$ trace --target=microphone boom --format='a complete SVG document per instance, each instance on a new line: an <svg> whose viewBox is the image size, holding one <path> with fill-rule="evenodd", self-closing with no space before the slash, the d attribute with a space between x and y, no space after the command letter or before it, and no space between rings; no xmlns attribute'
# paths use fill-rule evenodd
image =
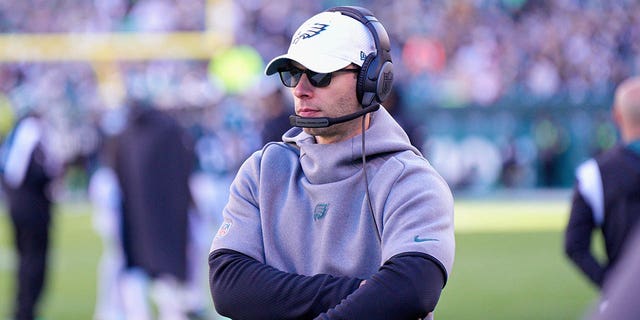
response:
<svg viewBox="0 0 640 320"><path fill-rule="evenodd" d="M333 118L325 117L302 117L295 115L290 115L289 118L290 124L293 126L305 128L319 128L328 127L332 125L349 121L357 118L371 112L378 110L381 104L375 104L370 106L366 107L359 111L345 116Z"/></svg>

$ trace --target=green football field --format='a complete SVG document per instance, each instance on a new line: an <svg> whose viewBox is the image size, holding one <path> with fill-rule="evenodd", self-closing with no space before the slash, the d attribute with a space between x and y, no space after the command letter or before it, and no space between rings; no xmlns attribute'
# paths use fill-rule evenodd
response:
<svg viewBox="0 0 640 320"><path fill-rule="evenodd" d="M597 297L597 293L567 260L562 251L562 229L566 223L569 201L566 197L520 199L508 197L502 200L460 199L456 200L456 258L453 272L443 292L435 315L437 319L581 319ZM44 320L91 319L95 300L96 269L102 245L91 224L90 208L85 202L60 204L55 217L49 279L43 302ZM0 320L9 314L12 297L14 261L7 215L0 214Z"/></svg>

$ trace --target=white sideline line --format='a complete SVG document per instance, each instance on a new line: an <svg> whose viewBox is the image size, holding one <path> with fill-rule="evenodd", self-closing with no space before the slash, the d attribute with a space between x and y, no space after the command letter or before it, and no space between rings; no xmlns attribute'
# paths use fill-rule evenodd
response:
<svg viewBox="0 0 640 320"><path fill-rule="evenodd" d="M8 249L9 248L0 247L0 270L4 271L7 270L13 270L15 266L15 256L12 250Z"/></svg>

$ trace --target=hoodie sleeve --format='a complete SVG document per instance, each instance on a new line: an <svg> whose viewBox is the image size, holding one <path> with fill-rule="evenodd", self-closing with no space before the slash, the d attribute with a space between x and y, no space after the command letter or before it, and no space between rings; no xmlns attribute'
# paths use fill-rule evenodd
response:
<svg viewBox="0 0 640 320"><path fill-rule="evenodd" d="M424 158L409 156L405 155L389 160L370 183L374 187L371 192L374 205L374 210L378 221L382 221L382 261L388 261L392 257L409 252L419 252L434 258L444 270L446 275L450 274L453 266L455 250L454 221L454 212L453 197L446 183L428 163Z"/></svg>
<svg viewBox="0 0 640 320"><path fill-rule="evenodd" d="M337 306L320 315L317 319L327 320L332 319L422 319L434 310L439 299L445 280L443 270L437 261L430 256L418 253L406 253L392 258L383 265L380 270L364 283L360 288L350 295Z"/></svg>
<svg viewBox="0 0 640 320"><path fill-rule="evenodd" d="M389 319L394 318L409 319L422 318L434 310L439 298L445 279L442 267L431 257L418 253L408 253L394 257L385 263L380 270L362 285L362 279L324 275L304 276L280 271L235 251L222 249L215 251L209 256L210 274L210 289L216 309L219 314L236 319L334 319Z"/></svg>
<svg viewBox="0 0 640 320"><path fill-rule="evenodd" d="M310 319L324 311L334 307L343 299L357 289L362 279L346 277L337 277L325 274L306 276L283 272L233 250L221 249L211 253L209 257L210 272L209 276L211 293L215 307L219 314L234 319Z"/></svg>

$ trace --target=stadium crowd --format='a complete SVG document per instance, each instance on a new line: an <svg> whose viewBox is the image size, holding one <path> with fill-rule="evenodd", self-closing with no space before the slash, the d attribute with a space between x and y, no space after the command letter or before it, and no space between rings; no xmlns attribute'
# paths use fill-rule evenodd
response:
<svg viewBox="0 0 640 320"><path fill-rule="evenodd" d="M5 34L60 33L204 31L233 32L235 45L252 47L265 62L282 51L295 27L312 13L334 5L362 5L370 8L384 23L393 27L390 32L397 83L405 113L427 126L431 123L429 110L469 108L504 109L517 115L523 108L593 108L600 110L609 108L612 89L621 79L637 72L640 65L640 6L636 1L570 0L540 1L513 0L473 1L315 1L311 2L243 0L233 1L176 0L0 1L0 31ZM262 109L262 98L277 87L264 81L241 92L229 93L207 68L212 61L194 60L128 62L119 64L115 71L100 64L82 61L36 62L28 61L0 63L0 105L5 115L18 115L31 108L41 108L56 129L61 157L71 162L91 154L99 143L96 125L100 121L111 126L105 130L117 130L119 108L127 102L116 99L125 91L130 95L143 95L161 108L173 110L198 136L225 142L214 148L222 150L218 158L202 153L201 158L217 158L215 167L231 173L248 154L260 146L260 134L267 113ZM536 141L532 141L535 159L526 164L532 168L540 167L542 154ZM528 187L545 185L540 177L534 177L513 185ZM454 127L449 134L454 137L465 133L466 128ZM494 146L500 154L506 153L507 141ZM611 138L596 142L607 148ZM10 125L0 123L3 136ZM428 153L431 139L421 148ZM607 122L606 118L596 116L594 121ZM494 174L496 184L500 184L499 174ZM509 160L501 155L500 163ZM517 134L512 130L504 136ZM591 148L592 140L584 144Z"/></svg>

